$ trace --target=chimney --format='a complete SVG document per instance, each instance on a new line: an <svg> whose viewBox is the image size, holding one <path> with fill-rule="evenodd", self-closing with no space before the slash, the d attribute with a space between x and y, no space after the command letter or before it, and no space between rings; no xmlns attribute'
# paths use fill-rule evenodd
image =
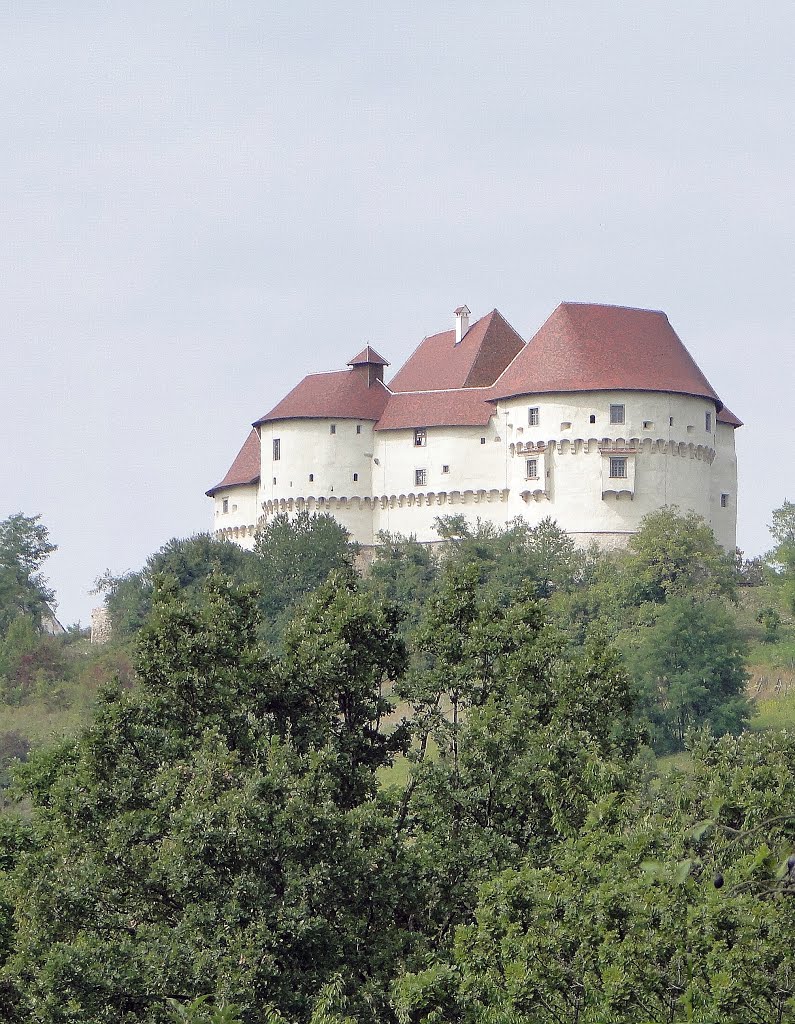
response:
<svg viewBox="0 0 795 1024"><path fill-rule="evenodd" d="M470 311L464 304L455 310L454 314L456 318L456 334L455 345L459 344L469 329L469 319Z"/></svg>

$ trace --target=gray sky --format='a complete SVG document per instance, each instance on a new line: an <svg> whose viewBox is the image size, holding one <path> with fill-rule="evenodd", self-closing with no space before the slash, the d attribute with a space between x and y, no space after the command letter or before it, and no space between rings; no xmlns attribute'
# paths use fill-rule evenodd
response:
<svg viewBox="0 0 795 1024"><path fill-rule="evenodd" d="M452 309L465 302L476 317L495 307L528 339L562 299L662 308L720 396L747 425L737 433L740 467L738 543L750 555L768 548L770 511L795 494L795 445L787 422L793 401L795 76L791 56L795 9L790 3L689 2L316 4L259 0L53 3L21 0L0 12L0 186L0 296L3 330L0 346L0 515L41 513L60 551L47 563L64 622L88 621L94 577L135 568L170 538L210 528L212 503L202 493L223 476L252 422L307 372L337 368L369 341L397 367L424 335L452 327Z"/></svg>

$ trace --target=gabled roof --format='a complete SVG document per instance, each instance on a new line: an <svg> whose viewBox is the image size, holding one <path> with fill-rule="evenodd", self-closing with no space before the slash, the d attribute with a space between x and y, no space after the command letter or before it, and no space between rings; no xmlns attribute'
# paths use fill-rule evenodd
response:
<svg viewBox="0 0 795 1024"><path fill-rule="evenodd" d="M257 429L252 429L226 475L221 482L205 492L208 496L212 496L218 491L235 486L258 483L260 478L260 437Z"/></svg>
<svg viewBox="0 0 795 1024"><path fill-rule="evenodd" d="M271 410L255 422L254 427L269 421L300 418L379 420L390 394L380 380L369 384L361 372L351 369L308 375L280 402Z"/></svg>
<svg viewBox="0 0 795 1024"><path fill-rule="evenodd" d="M721 409L721 401L671 326L666 315L658 311L603 305L564 302L559 305L535 336L514 360L496 384L494 397L505 398L516 395L560 392L614 390L633 390L681 393L713 399Z"/></svg>
<svg viewBox="0 0 795 1024"><path fill-rule="evenodd" d="M372 365L389 366L389 362L378 353L368 344L360 353L348 361L348 366L365 365Z"/></svg>
<svg viewBox="0 0 795 1024"><path fill-rule="evenodd" d="M525 342L496 309L471 325L459 344L455 343L455 329L425 338L389 383L392 392L412 392L490 386L523 348Z"/></svg>
<svg viewBox="0 0 795 1024"><path fill-rule="evenodd" d="M491 389L462 389L450 391L403 392L392 395L381 418L375 426L375 430L389 430L422 427L453 426L486 426L494 413L494 406L487 401L491 396Z"/></svg>

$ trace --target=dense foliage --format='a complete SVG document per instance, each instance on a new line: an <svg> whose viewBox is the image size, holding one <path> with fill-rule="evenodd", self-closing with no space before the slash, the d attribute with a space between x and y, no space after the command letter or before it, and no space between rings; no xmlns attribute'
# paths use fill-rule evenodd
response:
<svg viewBox="0 0 795 1024"><path fill-rule="evenodd" d="M503 530L442 518L438 549L390 536L365 576L357 575L348 538L327 516L277 521L252 553L203 537L166 545L140 573L106 581L117 632L113 647L84 656L77 641L41 637L31 613L14 614L0 639L2 699L10 710L68 691L75 672L93 672L95 687L112 674L89 725L72 738L34 752L17 771L14 799L0 816L0 1020L15 1024L538 1024L795 1023L795 964L790 946L795 917L795 735L784 732L748 734L744 648L730 605L737 595L737 569L697 518L666 509L651 516L627 553L580 552L552 522ZM689 768L659 776L648 743L661 751L690 747ZM6 742L25 756L24 736ZM778 628L790 629L783 605Z"/></svg>

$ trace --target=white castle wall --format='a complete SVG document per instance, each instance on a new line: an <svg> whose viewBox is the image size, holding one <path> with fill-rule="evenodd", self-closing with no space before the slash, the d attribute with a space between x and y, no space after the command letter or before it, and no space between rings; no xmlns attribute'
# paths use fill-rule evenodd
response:
<svg viewBox="0 0 795 1024"><path fill-rule="evenodd" d="M255 534L260 515L258 485L240 485L217 492L214 496L214 530L217 537L234 541L247 549L253 549L255 541Z"/></svg>
<svg viewBox="0 0 795 1024"><path fill-rule="evenodd" d="M409 535L426 542L439 540L432 523L439 515L463 515L473 525L478 518L501 525L520 515L533 525L549 515L582 544L594 540L607 547L624 542L648 512L668 504L703 515L727 550L735 547L736 465L733 428L716 422L715 404L706 399L664 393L615 391L520 397L499 402L487 427L428 427L424 445L416 446L414 429L374 431L372 422L349 420L289 420L261 425L262 470L259 494L254 497L255 488L235 488L216 496L216 527L225 537L241 531L241 544L253 545L253 522L281 511L330 512L363 546L372 544L381 530ZM610 456L626 459L626 478L615 479L610 476ZM610 405L624 405L624 424L610 424ZM527 479L527 458L536 459L538 479ZM230 511L224 515L217 512L224 493L229 495ZM538 408L538 424L529 424L528 409ZM416 470L425 470L425 486L416 485ZM279 459L274 459L273 440L279 440Z"/></svg>

